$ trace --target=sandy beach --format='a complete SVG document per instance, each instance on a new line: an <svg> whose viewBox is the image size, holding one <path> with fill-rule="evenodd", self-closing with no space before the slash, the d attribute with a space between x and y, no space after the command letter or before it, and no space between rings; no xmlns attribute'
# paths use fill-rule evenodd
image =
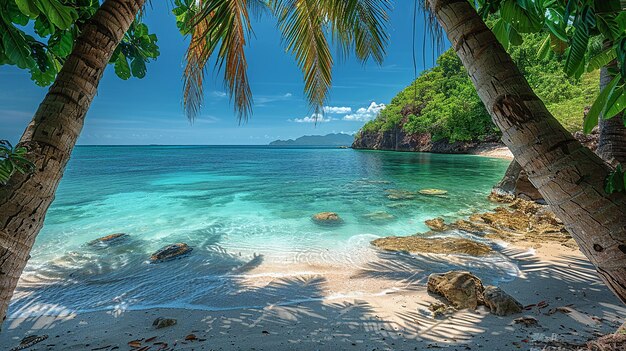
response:
<svg viewBox="0 0 626 351"><path fill-rule="evenodd" d="M501 143L485 143L469 151L470 155L471 154L488 157L504 159L512 160L514 158L511 152L508 147L507 147Z"/></svg>
<svg viewBox="0 0 626 351"><path fill-rule="evenodd" d="M428 306L439 299L427 293L426 282L430 267L445 269L452 257L444 255L414 255L379 252L378 259L359 269L337 271L330 266L275 266L261 264L251 270L241 282L241 288L249 290L249 307L218 311L180 309L116 310L61 316L42 316L7 320L0 339L2 349L8 350L17 345L26 335L48 335L47 339L32 347L33 350L156 350L165 345L171 350L418 350L430 348L448 348L454 350L540 350L548 343L581 343L603 334L614 332L623 322L626 309L601 282L590 264L580 252L555 243L547 243L536 249L509 245L500 249L500 253L509 258L519 267L519 278L499 285L528 308L522 314L500 317L491 314L481 306L476 311L462 310L443 317L433 318ZM263 305L253 297L258 288L287 297L301 289L316 291L319 298L298 303ZM176 325L159 329L152 327L153 320L159 317L178 319ZM539 326L527 327L514 321L523 316L534 317ZM484 266L472 271L479 277L487 271ZM141 347L131 348L128 344L136 339ZM279 269L283 276L275 274Z"/></svg>

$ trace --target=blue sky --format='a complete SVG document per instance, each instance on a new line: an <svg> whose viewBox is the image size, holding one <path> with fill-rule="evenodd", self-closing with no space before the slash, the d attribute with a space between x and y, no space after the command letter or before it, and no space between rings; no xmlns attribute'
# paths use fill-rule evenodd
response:
<svg viewBox="0 0 626 351"><path fill-rule="evenodd" d="M211 73L205 88L205 105L199 118L192 124L185 118L181 102L183 57L187 43L177 30L169 1L156 1L146 12L145 20L152 32L158 34L161 56L148 65L148 75L143 79L121 80L115 76L112 65L108 67L87 117L84 129L78 143L83 145L150 144L200 144L209 145L232 144L266 144L273 140L337 132L354 133L413 79L412 36L412 1L396 1L391 13L390 40L387 57L382 66L371 63L364 65L353 58L337 61L333 71L333 84L323 122L311 123L312 112L303 96L302 74L291 55L286 53L273 19L268 15L254 22L254 35L247 50L249 73L255 104L249 122L239 126L229 100L224 91L221 73ZM38 87L31 81L27 72L6 65L0 67L0 139L17 141L48 89ZM429 38L427 43L426 68L423 63L421 50L424 37L422 16L418 15L416 46L418 50L418 72L431 66L433 57Z"/></svg>

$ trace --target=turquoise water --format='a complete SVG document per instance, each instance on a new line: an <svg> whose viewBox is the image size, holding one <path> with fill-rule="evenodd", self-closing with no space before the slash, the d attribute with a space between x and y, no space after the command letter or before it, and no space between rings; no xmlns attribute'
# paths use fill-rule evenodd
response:
<svg viewBox="0 0 626 351"><path fill-rule="evenodd" d="M219 301L200 298L209 294L229 295L233 290L224 277L244 273L262 262L286 265L300 263L358 267L371 258L370 242L375 236L408 235L427 230L422 221L439 216L452 220L491 207L485 197L505 171L509 161L474 156L384 152L328 148L211 147L203 146L151 146L147 147L77 147L34 248L22 282L11 307L14 314L56 312L70 309L75 312L113 308L134 308L177 305L198 308L222 308ZM151 253L163 246L174 242L185 242L194 248L191 255L180 260L154 265L145 262ZM129 233L130 240L110 248L93 249L84 244L91 240L115 232ZM415 195L413 199L393 200L387 196L395 190L416 192L424 187L448 190L446 197ZM323 227L311 222L310 215L324 211L336 212L345 220L341 226Z"/></svg>

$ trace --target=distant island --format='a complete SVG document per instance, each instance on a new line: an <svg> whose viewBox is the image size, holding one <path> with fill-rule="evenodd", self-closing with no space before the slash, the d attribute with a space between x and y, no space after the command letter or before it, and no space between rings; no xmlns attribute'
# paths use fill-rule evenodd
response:
<svg viewBox="0 0 626 351"><path fill-rule="evenodd" d="M326 135L315 135L303 136L296 139L280 140L276 140L268 144L271 146L349 146L353 143L354 139L354 135L347 134L341 133L333 133Z"/></svg>

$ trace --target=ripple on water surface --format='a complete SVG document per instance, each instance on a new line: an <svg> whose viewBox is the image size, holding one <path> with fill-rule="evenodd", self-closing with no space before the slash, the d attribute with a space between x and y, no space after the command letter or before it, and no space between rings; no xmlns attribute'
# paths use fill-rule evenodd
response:
<svg viewBox="0 0 626 351"><path fill-rule="evenodd" d="M359 277L389 280L388 289L399 289L416 281L422 283L429 272L455 268L483 270L485 280L511 279L516 273L516 266L498 254L487 258L416 256L382 253L373 249L369 243L373 238L389 235L408 235L427 230L422 221L437 216L454 219L492 206L484 197L506 169L507 161L469 156L372 152L332 149L299 149L207 147L78 147L49 213L11 307L12 315L89 311L111 309L115 311L162 306L208 309L223 309L316 299L327 295L324 267L336 267L335 272L353 272ZM190 256L156 265L146 262L149 255L165 245L183 241L194 248ZM98 237L117 232L129 233L129 239L109 247L91 247L85 244ZM344 221L340 226L320 226L310 219L314 213L336 211ZM449 191L445 196L429 196L418 194L425 187ZM265 277L262 284L253 283L260 277ZM391 193L411 196L387 196Z"/></svg>

